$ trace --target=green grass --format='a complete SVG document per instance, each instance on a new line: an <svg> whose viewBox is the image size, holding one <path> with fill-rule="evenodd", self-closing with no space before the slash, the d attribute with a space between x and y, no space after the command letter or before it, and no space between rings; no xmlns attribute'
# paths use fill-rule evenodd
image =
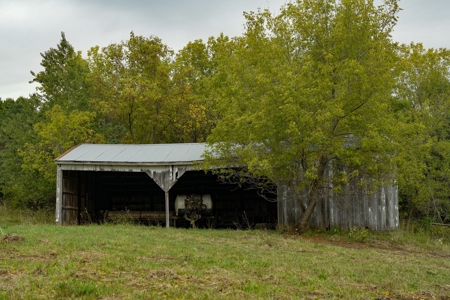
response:
<svg viewBox="0 0 450 300"><path fill-rule="evenodd" d="M34 211L28 210L10 210L5 208L4 206L0 205L0 226L11 225L30 225L55 224L55 211L41 210Z"/></svg>
<svg viewBox="0 0 450 300"><path fill-rule="evenodd" d="M3 232L0 242L0 299L429 299L450 299L450 253L450 244L446 241L435 245L433 236L417 238L418 234L409 236L401 230L389 233L345 233L341 232L325 233L310 232L304 236L289 235L273 231L192 230L125 225L102 225L60 227L49 225L20 224L7 219L0 213L0 226ZM16 241L3 238L12 234L25 238ZM364 241L355 241L359 235L364 236Z"/></svg>

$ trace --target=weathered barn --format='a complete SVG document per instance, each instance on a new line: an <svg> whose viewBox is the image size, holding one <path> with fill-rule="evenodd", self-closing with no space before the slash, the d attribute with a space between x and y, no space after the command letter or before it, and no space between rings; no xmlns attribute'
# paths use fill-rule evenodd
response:
<svg viewBox="0 0 450 300"><path fill-rule="evenodd" d="M361 178L355 178L346 185L341 193L335 193L333 190L332 169L328 167L327 174L327 183L323 188L321 197L323 199L316 205L310 221L310 227L314 229L327 229L338 228L341 230L349 230L353 228L367 228L375 231L380 230L395 230L399 225L398 196L398 189L396 184L373 187L368 186L370 182L361 183ZM278 224L280 227L291 228L300 221L302 210L302 204L306 205L308 197L306 191L299 193L294 193L287 183L278 183Z"/></svg>
<svg viewBox="0 0 450 300"><path fill-rule="evenodd" d="M169 224L181 224L183 220L178 221L175 212L175 203L177 195L209 195L213 200L213 216L206 217L208 226L234 227L251 223L276 224L277 214L276 203L266 201L254 190L245 190L233 185L219 182L215 175L198 170L197 166L205 149L205 143L187 144L129 145L101 145L85 144L77 146L56 159L57 169L56 224L80 224L90 220L100 222L105 218L125 212L144 222L155 223L169 227Z"/></svg>
<svg viewBox="0 0 450 300"><path fill-rule="evenodd" d="M221 183L216 176L198 169L198 163L202 161L202 155L205 149L205 143L186 144L134 145L97 145L85 144L77 146L56 159L57 169L56 224L81 224L87 221L102 221L109 216L119 214L124 212L142 221L163 224L167 227L171 224L176 225L178 219L175 208L178 195L210 195L213 204L211 215L205 217L207 226L234 227L244 224L275 224L281 227L294 227L301 215L301 203L293 197L287 185L283 183L278 183L278 202L270 202L260 197L255 190L247 190L239 188L235 185ZM311 228L324 229L336 226L343 230L355 227L376 230L391 230L398 227L398 204L397 187L393 185L379 188L375 191L370 192L355 181L345 188L342 196L327 192L317 206L311 220Z"/></svg>

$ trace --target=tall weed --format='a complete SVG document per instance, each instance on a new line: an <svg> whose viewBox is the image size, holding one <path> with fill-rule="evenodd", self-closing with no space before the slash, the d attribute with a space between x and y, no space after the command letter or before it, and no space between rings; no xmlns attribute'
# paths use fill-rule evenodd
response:
<svg viewBox="0 0 450 300"><path fill-rule="evenodd" d="M54 211L39 209L41 210L21 210L11 209L4 206L0 206L0 225L46 225L55 223Z"/></svg>

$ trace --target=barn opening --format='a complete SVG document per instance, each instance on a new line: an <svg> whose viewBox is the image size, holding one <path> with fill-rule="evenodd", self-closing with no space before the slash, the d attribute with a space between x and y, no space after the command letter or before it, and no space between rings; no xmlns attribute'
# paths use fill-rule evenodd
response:
<svg viewBox="0 0 450 300"><path fill-rule="evenodd" d="M58 166L56 224L82 224L90 222L101 223L115 218L130 217L142 224L183 227L188 227L192 225L184 216L180 204L187 196L198 195L206 203L201 218L195 222L197 227L212 228L245 228L249 226L262 226L266 228L275 228L277 221L277 203L268 201L260 196L257 191L240 188L235 184L223 183L215 175L199 170L196 166L204 150L205 144L172 144L168 145L81 145L67 152L56 160Z"/></svg>

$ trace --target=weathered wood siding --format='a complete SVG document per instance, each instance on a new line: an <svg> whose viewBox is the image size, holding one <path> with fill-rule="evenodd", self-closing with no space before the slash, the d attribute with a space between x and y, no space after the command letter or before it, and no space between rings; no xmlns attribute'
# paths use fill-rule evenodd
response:
<svg viewBox="0 0 450 300"><path fill-rule="evenodd" d="M352 228L367 228L373 230L393 230L397 228L399 224L398 205L398 190L396 185L384 186L378 188L372 192L367 185L363 187L356 179L348 184L340 194L333 193L333 187L330 180L328 186L324 187L321 199L315 208L310 221L310 225L311 229L320 229L324 230L337 227L341 230L348 230ZM304 191L299 193L300 197L294 195L291 187L285 182L278 183L278 223L281 228L294 228L299 221L302 214L301 201L305 206L308 199L307 193ZM333 174L329 170L329 178Z"/></svg>
<svg viewBox="0 0 450 300"><path fill-rule="evenodd" d="M90 197L89 193L88 186L93 186L91 182L89 185L90 176L86 172L66 171L62 171L62 193L61 216L61 224L68 225L80 224L83 223L86 213L92 213L94 210L93 192Z"/></svg>

